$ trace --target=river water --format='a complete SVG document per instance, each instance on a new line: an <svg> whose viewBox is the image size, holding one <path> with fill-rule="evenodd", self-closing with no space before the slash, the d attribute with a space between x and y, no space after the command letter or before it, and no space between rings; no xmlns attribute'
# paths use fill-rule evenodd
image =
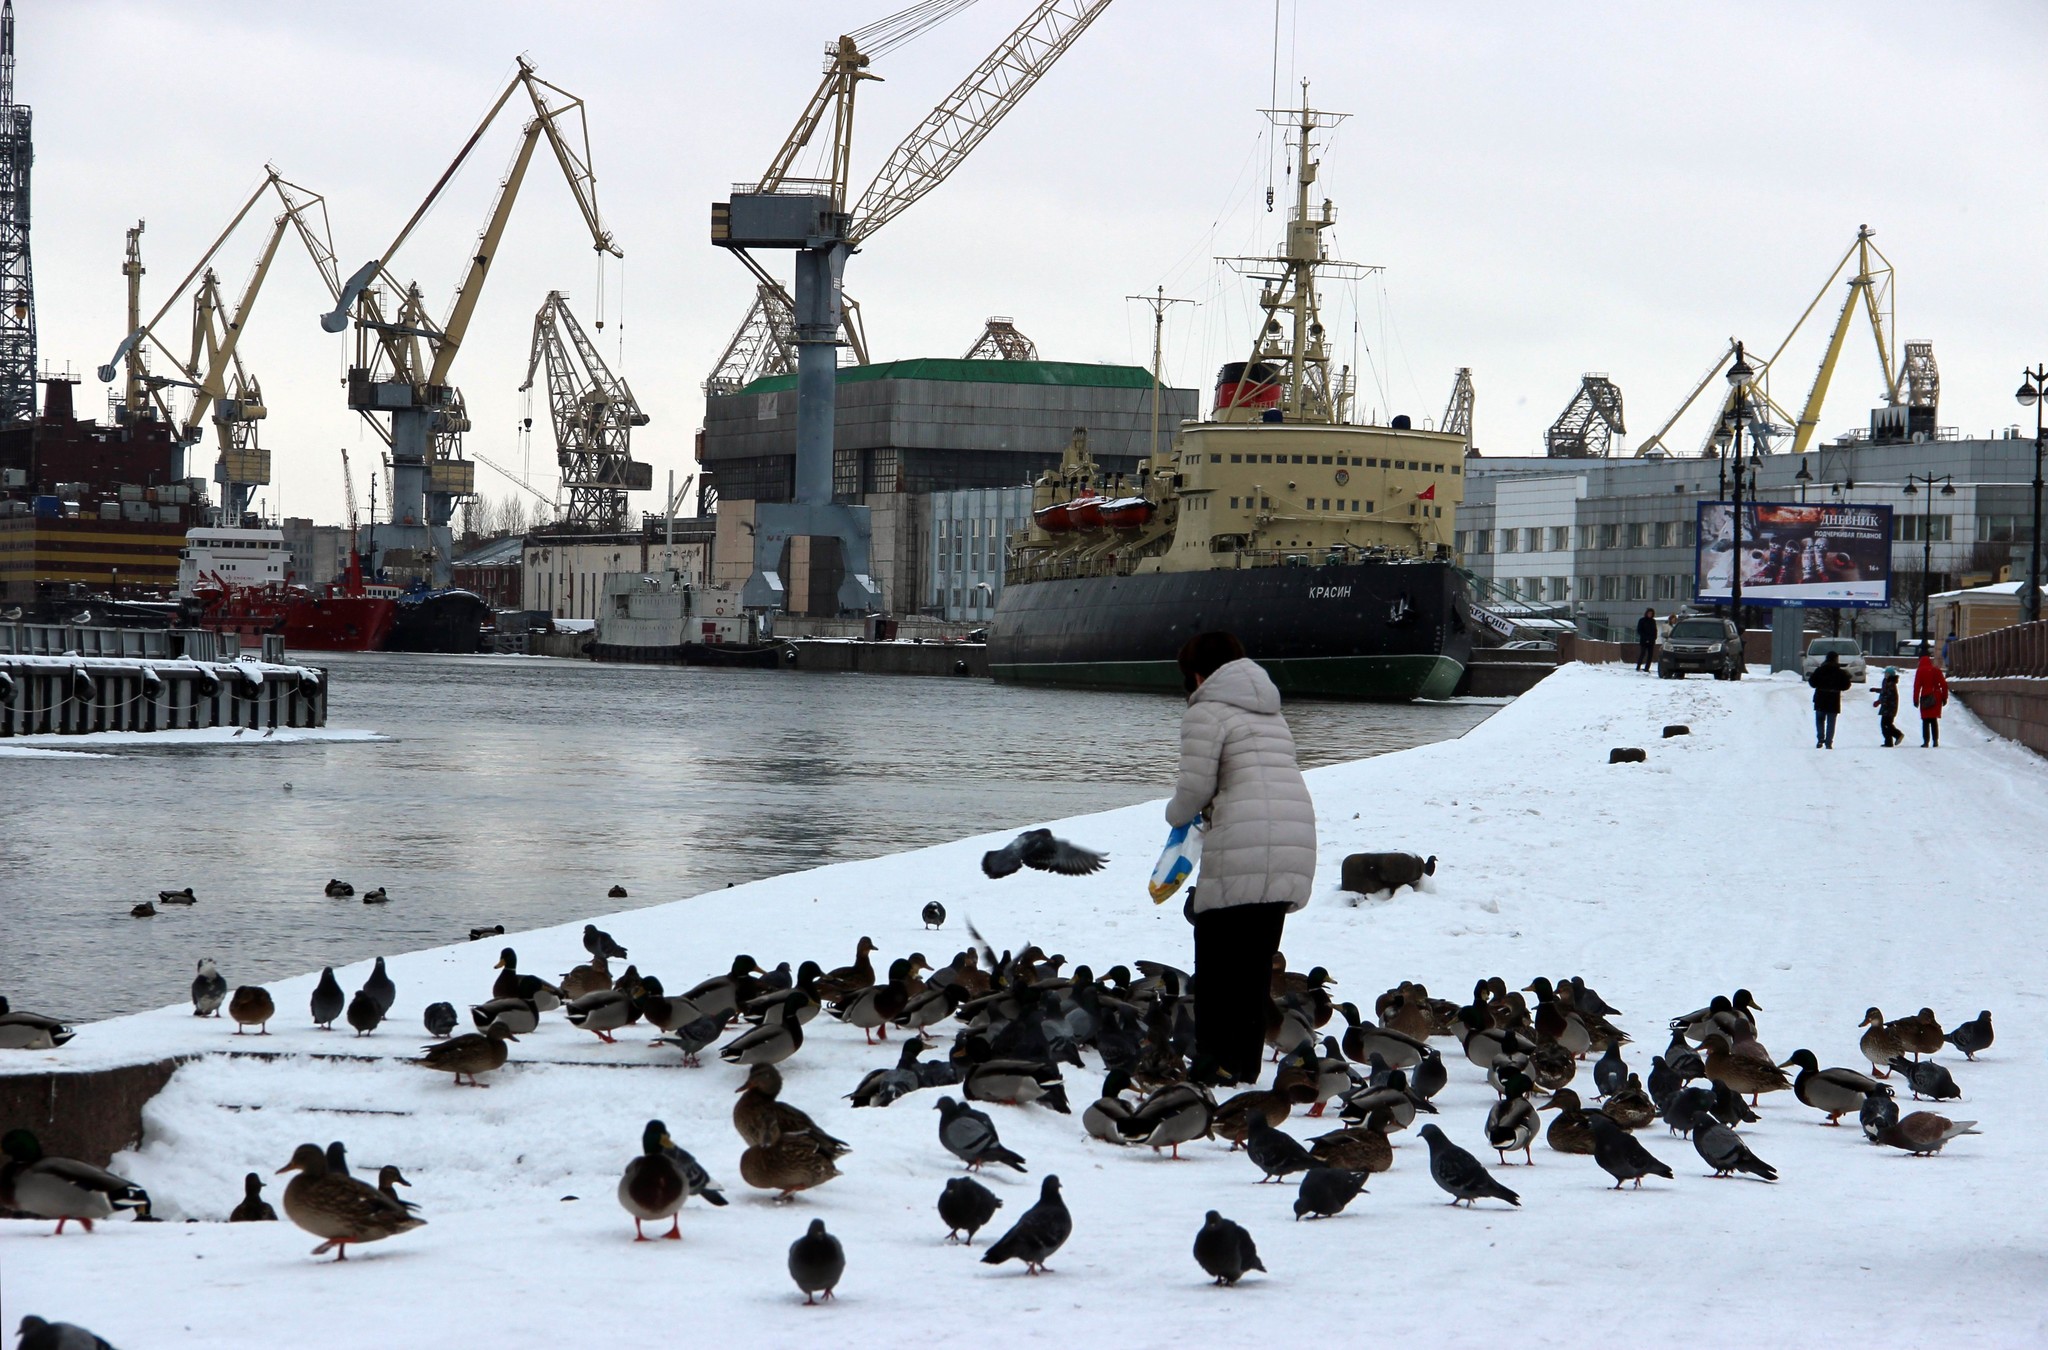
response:
<svg viewBox="0 0 2048 1350"><path fill-rule="evenodd" d="M471 927L502 923L509 932L680 898L765 876L1163 797L1171 786L1181 701L1168 696L1023 689L979 680L617 666L558 660L382 654L322 656L334 672L329 727L373 729L387 740L134 749L103 757L0 758L0 990L18 1007L84 1021L183 1000L198 957L212 956L233 985L464 939ZM1306 768L1460 736L1493 712L1493 704L1379 705L1300 702L1287 710ZM134 920L133 903L190 885L200 903ZM323 896L329 877L390 892L381 908ZM628 888L630 900L605 898L614 883Z"/></svg>

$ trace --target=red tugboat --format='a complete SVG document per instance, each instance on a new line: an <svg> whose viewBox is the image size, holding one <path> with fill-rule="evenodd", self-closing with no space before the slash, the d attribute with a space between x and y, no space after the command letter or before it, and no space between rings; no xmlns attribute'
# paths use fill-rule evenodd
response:
<svg viewBox="0 0 2048 1350"><path fill-rule="evenodd" d="M207 527L189 530L180 568L180 598L198 606L200 627L235 635L246 645L257 645L264 634L283 633L288 650L382 651L397 621L399 588L365 583L355 554L342 580L312 588L290 580L289 555L280 530Z"/></svg>

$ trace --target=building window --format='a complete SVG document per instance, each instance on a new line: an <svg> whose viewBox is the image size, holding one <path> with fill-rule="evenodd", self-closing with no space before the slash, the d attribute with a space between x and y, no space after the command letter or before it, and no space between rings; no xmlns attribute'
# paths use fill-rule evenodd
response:
<svg viewBox="0 0 2048 1350"><path fill-rule="evenodd" d="M1492 531L1483 529L1473 531L1471 536L1472 552L1476 555L1484 555L1490 553Z"/></svg>
<svg viewBox="0 0 2048 1350"><path fill-rule="evenodd" d="M1551 551L1563 552L1569 550L1570 526L1554 526L1549 528L1549 547Z"/></svg>
<svg viewBox="0 0 2048 1350"><path fill-rule="evenodd" d="M1569 582L1567 577L1561 576L1553 576L1548 579L1548 599L1554 602L1564 602L1569 598L1568 593Z"/></svg>
<svg viewBox="0 0 2048 1350"><path fill-rule="evenodd" d="M2026 515L2014 516L1996 516L1982 515L1977 517L1977 537L1980 542L2003 543L2022 543L2031 542L2033 533L2031 517Z"/></svg>
<svg viewBox="0 0 2048 1350"><path fill-rule="evenodd" d="M1620 546L1620 527L1618 523L1609 523L1598 526L1599 534L1599 547L1603 549L1612 549Z"/></svg>
<svg viewBox="0 0 2048 1350"><path fill-rule="evenodd" d="M1449 468L1450 474L1457 475L1461 473L1461 465L1454 463Z"/></svg>
<svg viewBox="0 0 2048 1350"><path fill-rule="evenodd" d="M1898 513L1894 515L1894 539L1903 542L1948 542L1951 538L1952 517L1945 515L1923 515Z"/></svg>
<svg viewBox="0 0 2048 1350"><path fill-rule="evenodd" d="M1239 509L1239 498L1236 496L1231 496L1229 499L1231 509Z"/></svg>
<svg viewBox="0 0 2048 1350"><path fill-rule="evenodd" d="M1659 575L1656 580L1656 599L1665 600L1675 599L1677 594L1676 587L1677 578L1671 575Z"/></svg>
<svg viewBox="0 0 2048 1350"><path fill-rule="evenodd" d="M1582 550L1589 550L1595 547L1596 537L1596 527L1588 524L1578 526L1578 548Z"/></svg>
<svg viewBox="0 0 2048 1350"><path fill-rule="evenodd" d="M1271 509L1271 502L1270 498L1262 495L1259 499L1261 509Z"/></svg>
<svg viewBox="0 0 2048 1350"><path fill-rule="evenodd" d="M1628 578L1628 591L1630 599L1648 599L1650 592L1650 578L1642 575L1635 575Z"/></svg>
<svg viewBox="0 0 2048 1350"><path fill-rule="evenodd" d="M1622 578L1617 575L1606 575L1599 578L1599 598L1604 601L1617 600L1621 598L1621 584Z"/></svg>
<svg viewBox="0 0 2048 1350"><path fill-rule="evenodd" d="M1515 553L1518 549L1518 532L1513 528L1499 530L1499 551L1503 554Z"/></svg>
<svg viewBox="0 0 2048 1350"><path fill-rule="evenodd" d="M1626 526L1627 546L1633 548L1642 548L1648 546L1649 538L1649 527L1646 523L1634 522Z"/></svg>
<svg viewBox="0 0 2048 1350"><path fill-rule="evenodd" d="M1527 552L1538 552L1543 551L1543 530L1539 527L1532 527L1523 529L1523 549Z"/></svg>
<svg viewBox="0 0 2048 1350"><path fill-rule="evenodd" d="M1212 453L1209 458L1209 462L1213 464L1220 464L1224 461L1221 454Z"/></svg>
<svg viewBox="0 0 2048 1350"><path fill-rule="evenodd" d="M1241 462L1242 458L1240 454L1232 453L1229 458L1229 463L1236 464Z"/></svg>

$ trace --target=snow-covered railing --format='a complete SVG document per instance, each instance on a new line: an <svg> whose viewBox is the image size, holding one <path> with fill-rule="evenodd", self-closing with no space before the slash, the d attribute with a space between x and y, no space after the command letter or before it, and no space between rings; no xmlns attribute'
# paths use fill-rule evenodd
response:
<svg viewBox="0 0 2048 1350"><path fill-rule="evenodd" d="M2048 620L2014 625L1956 641L1949 653L1946 672L1953 678L2048 677Z"/></svg>

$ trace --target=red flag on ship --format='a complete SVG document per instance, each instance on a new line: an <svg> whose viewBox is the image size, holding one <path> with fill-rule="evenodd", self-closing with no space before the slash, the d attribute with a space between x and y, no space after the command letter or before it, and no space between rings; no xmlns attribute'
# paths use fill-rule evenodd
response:
<svg viewBox="0 0 2048 1350"><path fill-rule="evenodd" d="M1432 483L1428 488L1417 494L1417 500L1422 501L1430 501L1435 499L1435 487Z"/></svg>

